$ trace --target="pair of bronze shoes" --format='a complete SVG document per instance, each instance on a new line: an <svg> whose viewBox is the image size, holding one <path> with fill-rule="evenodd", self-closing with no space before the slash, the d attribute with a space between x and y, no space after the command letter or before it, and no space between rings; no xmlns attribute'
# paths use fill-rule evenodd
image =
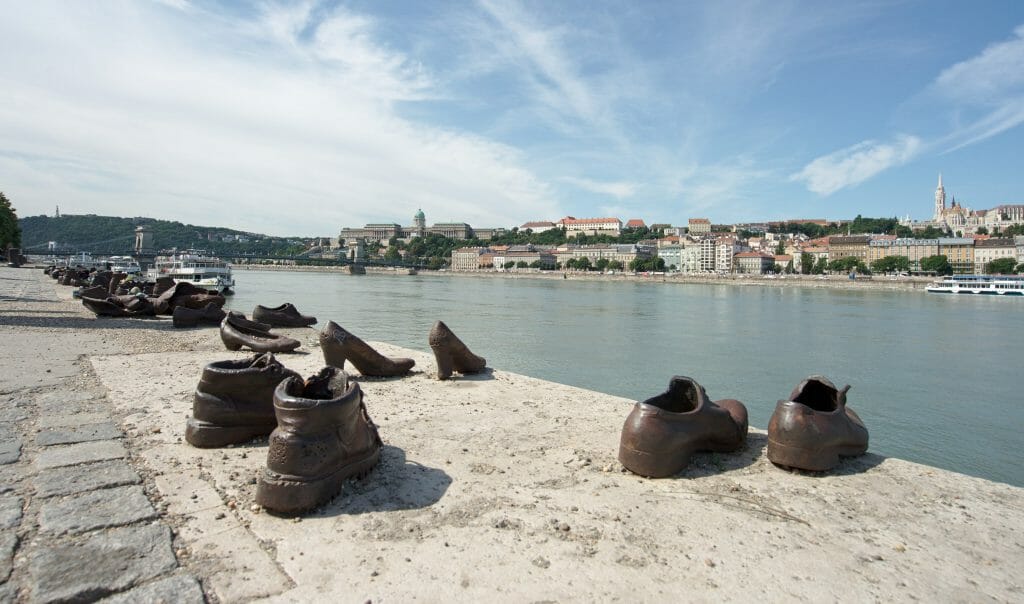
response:
<svg viewBox="0 0 1024 604"><path fill-rule="evenodd" d="M274 353L291 352L298 348L301 344L298 340L279 334L270 333L271 325L247 319L244 314L234 311L229 311L220 323L220 335L223 343L228 350L237 351L244 347L256 352L269 352Z"/></svg>
<svg viewBox="0 0 1024 604"><path fill-rule="evenodd" d="M674 475L686 467L695 451L728 452L738 450L745 442L748 429L747 410L742 403L734 399L711 401L703 387L690 377L674 376L666 392L636 404L625 422L620 439L619 460L627 469L642 476L663 477ZM845 405L849 385L840 390L824 377L813 376L798 384L787 401L779 401L769 424L767 453L770 461L784 467L815 471L825 471L835 466L841 457L861 455L868 449L868 433L859 417Z"/></svg>
<svg viewBox="0 0 1024 604"><path fill-rule="evenodd" d="M284 514L295 514L315 508L336 496L348 478L364 476L378 463L382 442L366 408L360 386L337 367L325 367L316 375L304 380L295 372L286 368L269 353L246 359L215 362L206 366L194 395L193 414L187 422L186 439L193 446L207 448L243 443L255 438L270 435L266 466L257 483L256 502L267 509Z"/></svg>
<svg viewBox="0 0 1024 604"><path fill-rule="evenodd" d="M346 360L352 363L363 375L382 377L398 376L409 372L415 364L414 359L385 357L359 338L342 328L332 321L328 323L320 335L320 342L326 364L342 369ZM463 374L480 373L486 368L486 360L470 351L468 347L441 321L437 321L431 329L428 340L437 362L437 376L439 380L447 380L456 371Z"/></svg>

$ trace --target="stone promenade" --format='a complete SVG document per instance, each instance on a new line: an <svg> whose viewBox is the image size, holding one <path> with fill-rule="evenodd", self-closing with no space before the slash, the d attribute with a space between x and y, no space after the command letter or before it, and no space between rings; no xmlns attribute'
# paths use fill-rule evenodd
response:
<svg viewBox="0 0 1024 604"><path fill-rule="evenodd" d="M432 378L434 360L428 352L374 343L385 354L413 357L417 367L401 379L376 379L355 375L384 443L380 463L367 478L347 483L341 496L313 512L293 519L274 515L255 505L254 490L267 456L266 438L224 449L196 449L182 441L193 390L204 363L247 355L225 351L214 328L172 330L169 320L96 319L36 269L0 269L0 443L0 577L0 601L83 601L112 596L120 601L303 602L611 602L1024 601L1024 489L868 453L823 474L781 471L766 459L764 432L752 429L742 450L727 454L700 454L676 477L652 481L627 473L616 460L619 432L632 401L501 371L440 382ZM281 363L307 377L323 366L315 329L285 331L303 343L297 354L279 355ZM345 316L327 317L366 338ZM488 343L467 342L474 351L486 356ZM637 397L661 392L668 377ZM458 331L456 318L440 317Z"/></svg>
<svg viewBox="0 0 1024 604"><path fill-rule="evenodd" d="M205 597L196 578L178 566L172 529L154 505L136 468L103 386L95 379L88 362L80 354L86 350L110 350L101 337L86 334L81 340L70 329L56 330L46 328L82 319L55 295L54 284L39 280L39 270L0 268L0 335L2 350L0 365L0 581L0 601L61 602L90 601L106 598L111 602L203 602Z"/></svg>

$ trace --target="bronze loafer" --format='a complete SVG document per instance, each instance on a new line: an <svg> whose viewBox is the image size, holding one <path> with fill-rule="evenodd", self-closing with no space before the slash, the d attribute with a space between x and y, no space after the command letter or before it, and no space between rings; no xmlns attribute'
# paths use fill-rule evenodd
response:
<svg viewBox="0 0 1024 604"><path fill-rule="evenodd" d="M666 477L681 471L688 463L693 453L697 451L727 452L737 450L745 443L748 427L747 410L742 403L734 399L725 399L712 402L701 385L689 377L673 376L666 392L636 404L623 425L618 459L629 470L642 476L653 477Z"/></svg>
<svg viewBox="0 0 1024 604"><path fill-rule="evenodd" d="M867 451L869 438L867 429L857 414L846 406L846 395L851 386L839 389L830 381L822 376L811 376L800 383L793 391L787 401L780 400L769 422L767 453L769 460L780 466L811 471L826 471L837 465L840 457L859 456Z"/></svg>
<svg viewBox="0 0 1024 604"><path fill-rule="evenodd" d="M316 323L317 319L312 316L302 315L292 303L286 303L275 307L265 307L261 305L257 305L254 309L252 315L254 320L274 326L281 327L305 327L310 326Z"/></svg>

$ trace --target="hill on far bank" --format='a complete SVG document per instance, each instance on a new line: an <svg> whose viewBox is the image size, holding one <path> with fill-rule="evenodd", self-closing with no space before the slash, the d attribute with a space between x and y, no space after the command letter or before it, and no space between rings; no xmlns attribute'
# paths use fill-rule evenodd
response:
<svg viewBox="0 0 1024 604"><path fill-rule="evenodd" d="M253 253L279 255L291 255L301 252L311 238L289 237L274 237L224 228L191 225L178 222L142 217L118 217L87 214L52 217L44 215L26 217L18 220L22 231L22 247L30 250L44 248L52 241L62 248L88 252L122 251L126 253L133 247L136 227L147 226L153 233L155 248L201 249L220 255Z"/></svg>

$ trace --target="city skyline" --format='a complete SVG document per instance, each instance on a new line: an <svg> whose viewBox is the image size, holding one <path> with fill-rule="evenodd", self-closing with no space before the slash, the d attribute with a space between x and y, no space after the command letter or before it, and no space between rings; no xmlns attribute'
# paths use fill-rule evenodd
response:
<svg viewBox="0 0 1024 604"><path fill-rule="evenodd" d="M147 4L21 4L0 26L11 50L0 59L6 94L0 101L0 126L6 138L0 157L0 186L22 216L49 214L57 204L68 214L141 215L283 236L407 218L422 206L436 221L512 227L533 220L602 216L675 224L700 216L725 224L803 217L837 219L867 216L930 218L935 177L942 172L947 192L975 209L1023 203L1018 172L1024 140L1024 5L1015 2L822 5L742 2L690 6L617 4L553 5L534 3L310 3L246 6L169 0Z"/></svg>

